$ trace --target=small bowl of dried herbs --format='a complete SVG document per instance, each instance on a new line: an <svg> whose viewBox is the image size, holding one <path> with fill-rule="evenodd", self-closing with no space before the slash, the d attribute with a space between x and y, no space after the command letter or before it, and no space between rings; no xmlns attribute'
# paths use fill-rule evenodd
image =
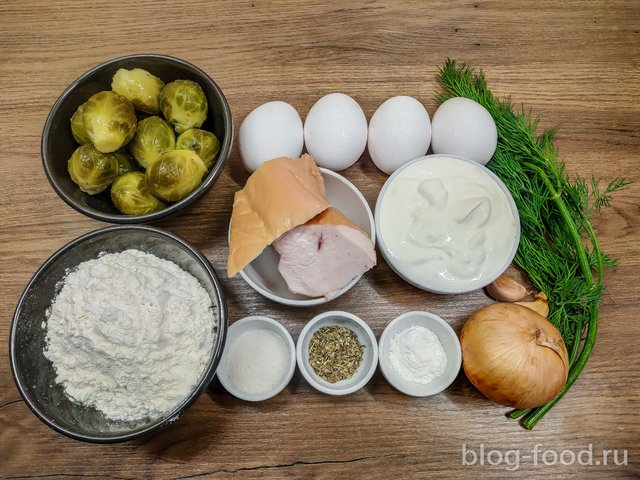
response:
<svg viewBox="0 0 640 480"><path fill-rule="evenodd" d="M310 385L324 393L334 395L344 395L352 393L363 387L372 377L378 361L378 346L372 330L362 319L350 313L342 311L329 311L314 317L303 329L298 339L296 351L299 370Z"/></svg>

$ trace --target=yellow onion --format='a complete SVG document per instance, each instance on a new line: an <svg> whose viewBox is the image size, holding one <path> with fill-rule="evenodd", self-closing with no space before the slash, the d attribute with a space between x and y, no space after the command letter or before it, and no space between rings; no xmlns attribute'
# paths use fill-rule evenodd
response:
<svg viewBox="0 0 640 480"><path fill-rule="evenodd" d="M482 308L473 313L464 326L460 337L464 370L471 383L490 399L499 404L516 408L528 408L540 406L554 398L567 380L568 370L568 355L566 347L559 332L546 318L532 310L521 305L506 303L497 303Z"/></svg>

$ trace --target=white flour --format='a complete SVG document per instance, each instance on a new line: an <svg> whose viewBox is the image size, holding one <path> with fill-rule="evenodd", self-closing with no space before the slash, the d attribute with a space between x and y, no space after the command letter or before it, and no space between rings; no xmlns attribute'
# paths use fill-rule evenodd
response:
<svg viewBox="0 0 640 480"><path fill-rule="evenodd" d="M208 362L216 333L215 318L210 297L196 279L173 263L136 250L129 250L116 254L107 254L80 264L77 269L67 275L64 285L47 312L45 356L52 362L57 374L56 382L61 383L69 396L80 403L93 406L104 413L109 419L128 421L160 417L178 405L199 380Z"/></svg>

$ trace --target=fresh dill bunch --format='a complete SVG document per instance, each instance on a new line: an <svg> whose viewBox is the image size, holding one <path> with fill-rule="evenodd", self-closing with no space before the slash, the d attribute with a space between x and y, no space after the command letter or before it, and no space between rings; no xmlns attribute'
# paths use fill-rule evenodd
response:
<svg viewBox="0 0 640 480"><path fill-rule="evenodd" d="M630 182L624 178L616 178L601 190L600 180L593 178L589 182L578 176L572 178L565 172L565 163L559 160L553 141L557 127L538 133L539 118L521 108L516 110L510 99L498 99L488 89L484 75L463 64L459 65L449 58L436 76L443 90L436 93L436 100L440 103L452 97L466 97L479 103L487 109L495 121L498 133L496 153L487 165L503 182L511 192L519 212L521 227L521 239L514 262L527 273L534 285L548 295L550 310L549 321L557 327L563 338L569 352L570 367L567 382L558 395L545 405L532 409L517 410L511 413L512 418L524 417L521 424L531 429L562 397L575 381L586 364L594 345L597 329L598 307L603 290L603 270L605 266L614 266L616 262L600 250L591 221L593 214L610 205L612 194L627 187Z"/></svg>

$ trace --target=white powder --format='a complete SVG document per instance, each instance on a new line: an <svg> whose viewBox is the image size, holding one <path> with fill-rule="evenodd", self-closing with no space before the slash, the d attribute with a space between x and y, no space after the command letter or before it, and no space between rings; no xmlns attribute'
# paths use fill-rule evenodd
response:
<svg viewBox="0 0 640 480"><path fill-rule="evenodd" d="M427 384L444 373L447 365L446 353L436 334L427 328L417 325L413 325L395 334L391 339L388 358L391 365L401 378L407 381Z"/></svg>
<svg viewBox="0 0 640 480"><path fill-rule="evenodd" d="M270 330L262 329L245 331L232 341L225 353L225 364L230 382L240 391L253 395L259 395L274 389L283 379L287 372L289 364L286 345L283 339L276 333Z"/></svg>
<svg viewBox="0 0 640 480"><path fill-rule="evenodd" d="M129 250L115 254L107 254L82 263L65 278L63 287L47 312L45 356L52 362L56 372L56 382L62 384L68 396L83 404L95 407L111 419L129 421L160 417L178 405L200 379L209 360L216 330L215 315L209 295L194 277L173 263L137 250Z"/></svg>

